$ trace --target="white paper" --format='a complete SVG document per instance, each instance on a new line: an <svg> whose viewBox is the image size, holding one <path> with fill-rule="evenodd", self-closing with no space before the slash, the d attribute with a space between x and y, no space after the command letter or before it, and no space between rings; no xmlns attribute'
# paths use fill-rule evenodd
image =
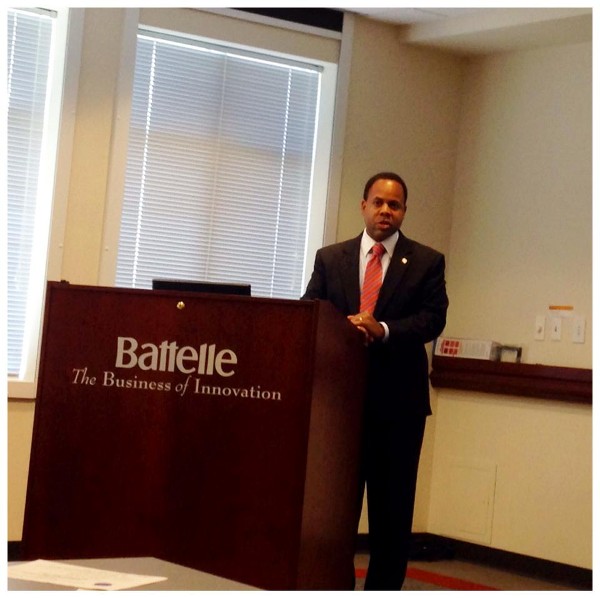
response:
<svg viewBox="0 0 600 598"><path fill-rule="evenodd" d="M30 562L7 567L8 576L9 578L74 587L89 590L122 590L166 580L166 577L150 576L110 571L40 559Z"/></svg>

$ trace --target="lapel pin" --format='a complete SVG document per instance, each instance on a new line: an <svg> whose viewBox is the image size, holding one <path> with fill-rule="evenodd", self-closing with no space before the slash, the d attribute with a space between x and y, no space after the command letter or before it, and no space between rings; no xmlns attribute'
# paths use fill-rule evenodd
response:
<svg viewBox="0 0 600 598"><path fill-rule="evenodd" d="M403 257L402 260L401 260L403 264L407 264L408 261L406 257Z"/></svg>

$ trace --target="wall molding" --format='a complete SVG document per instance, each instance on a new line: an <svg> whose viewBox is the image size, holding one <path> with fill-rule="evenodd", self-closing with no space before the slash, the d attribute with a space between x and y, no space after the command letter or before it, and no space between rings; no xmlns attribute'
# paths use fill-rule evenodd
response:
<svg viewBox="0 0 600 598"><path fill-rule="evenodd" d="M585 369L534 364L512 363L474 359L433 356L430 379L434 388L455 389L513 396L538 398L576 403L592 404L592 369Z"/></svg>

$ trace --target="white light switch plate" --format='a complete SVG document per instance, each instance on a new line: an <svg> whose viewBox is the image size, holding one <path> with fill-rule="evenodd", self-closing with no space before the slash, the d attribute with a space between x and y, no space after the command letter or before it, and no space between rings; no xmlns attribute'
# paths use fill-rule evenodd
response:
<svg viewBox="0 0 600 598"><path fill-rule="evenodd" d="M561 340L562 328L562 321L560 317L551 317L551 325L550 338L555 341Z"/></svg>
<svg viewBox="0 0 600 598"><path fill-rule="evenodd" d="M585 316L575 316L572 321L572 343L585 343Z"/></svg>

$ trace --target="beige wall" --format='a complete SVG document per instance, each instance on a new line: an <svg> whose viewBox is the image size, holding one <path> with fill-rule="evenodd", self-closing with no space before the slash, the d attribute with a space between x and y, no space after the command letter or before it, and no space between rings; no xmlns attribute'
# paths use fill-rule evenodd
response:
<svg viewBox="0 0 600 598"><path fill-rule="evenodd" d="M451 303L447 332L454 335L491 337L504 342L528 343L526 355L548 363L591 367L591 60L591 43L468 60L400 45L392 27L357 17L354 31L337 238L342 239L358 234L362 226L358 205L364 181L376 170L393 168L405 175L410 189L405 234L442 250L448 258L448 286ZM448 518L441 508L449 494L444 476L459 471L452 479L469 482L449 489L459 504L466 488L476 488L475 499L483 531L476 537L444 528L448 534L505 549L591 568L591 409L562 404L445 391L434 394L434 415L428 423L418 490L415 530L441 533L443 526L465 515L461 507ZM100 230L107 211L105 196L110 169L107 157L117 107L109 96L118 86L116 75L123 28L120 9L88 9L74 153L64 251L63 276L77 282L96 284L103 248ZM20 540L34 403L9 401L8 540ZM572 303L588 320L586 344L576 347L565 339L557 344L531 341L535 315L550 303ZM493 508L482 509L482 496ZM487 284L477 284L485 274Z"/></svg>
<svg viewBox="0 0 600 598"><path fill-rule="evenodd" d="M571 342L571 321L564 320L561 341L533 341L535 315L546 313L548 305L572 305L576 312L586 317L590 333L592 317L592 44L585 43L511 53L473 60L467 72L463 118L461 126L448 277L448 287L454 303L445 333L493 339L508 344L523 344L526 362L592 368L591 333L584 345Z"/></svg>
<svg viewBox="0 0 600 598"><path fill-rule="evenodd" d="M32 436L34 409L34 402L9 400L7 414L7 541L17 541L21 539L24 514L28 470Z"/></svg>
<svg viewBox="0 0 600 598"><path fill-rule="evenodd" d="M592 568L592 433L591 410L588 406L447 390L439 393L436 409L436 422L428 531L434 533L517 553L585 568Z"/></svg>
<svg viewBox="0 0 600 598"><path fill-rule="evenodd" d="M459 119L461 109L464 61L446 54L400 45L394 27L359 17L355 26L343 162L341 195L338 225L338 240L359 234L363 226L359 205L365 182L371 175L383 170L396 170L405 177L409 190L407 214L403 225L406 234L447 253L449 244Z"/></svg>
<svg viewBox="0 0 600 598"><path fill-rule="evenodd" d="M592 368L592 141L592 43L586 43L505 54L471 61L467 73L460 136L448 274L448 288L451 304L446 334L456 336L493 339L508 344L523 344L526 362L585 368ZM428 531L590 569L592 565L592 410L590 406L444 390L438 393ZM533 341L535 314L544 314L550 304L570 305L588 320L585 344L571 342L571 319L563 320L562 340Z"/></svg>

